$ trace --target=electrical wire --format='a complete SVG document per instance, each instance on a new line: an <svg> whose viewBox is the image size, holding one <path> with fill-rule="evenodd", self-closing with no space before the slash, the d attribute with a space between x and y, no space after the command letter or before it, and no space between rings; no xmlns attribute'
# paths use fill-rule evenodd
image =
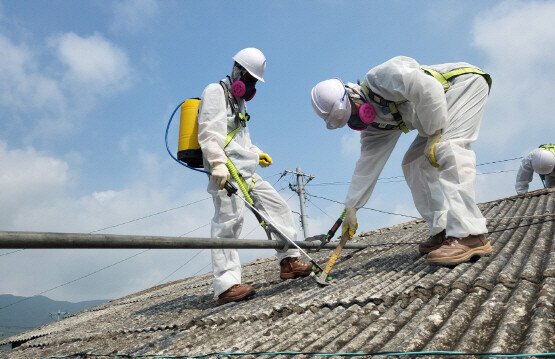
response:
<svg viewBox="0 0 555 359"><path fill-rule="evenodd" d="M307 198L307 201L311 203L313 205L319 210L331 219L334 220L334 218L332 217L320 208L309 198Z"/></svg>
<svg viewBox="0 0 555 359"><path fill-rule="evenodd" d="M147 249L131 256L125 258L117 262L99 269L86 275L80 277L76 279L69 281L57 286L41 292L30 297L26 297L22 299L4 306L0 308L2 310L9 307L27 300L35 296L41 295L43 294L59 288L75 282L88 277L109 268L126 261L137 256L150 250L151 249Z"/></svg>
<svg viewBox="0 0 555 359"><path fill-rule="evenodd" d="M421 219L418 217L408 215L391 212L384 211L372 208L366 207L362 207L360 208L375 211L381 213L388 214L405 217L415 219ZM344 202L342 202L334 200L319 196L307 193L307 195L309 195L313 197L323 199L332 202L344 205Z"/></svg>
<svg viewBox="0 0 555 359"><path fill-rule="evenodd" d="M134 222L148 218L175 210L186 207L190 205L195 204L209 199L212 197L207 197L196 201L190 202L184 205L179 206L151 214L138 218L118 224L99 229L94 231L88 232L90 234L117 227Z"/></svg>
<svg viewBox="0 0 555 359"><path fill-rule="evenodd" d="M182 265L176 269L171 273L164 278L155 285L156 286L160 284L170 277L175 273L185 266L195 258L202 252L206 249L202 249L199 251L188 260Z"/></svg>
<svg viewBox="0 0 555 359"><path fill-rule="evenodd" d="M22 251L26 250L24 249L20 249L16 250L9 252L1 254L0 253L0 257L8 255Z"/></svg>
<svg viewBox="0 0 555 359"><path fill-rule="evenodd" d="M210 261L209 263L204 266L204 267L200 269L191 276L193 276L197 274L206 268L212 263Z"/></svg>
<svg viewBox="0 0 555 359"><path fill-rule="evenodd" d="M160 284L170 277L175 273L185 266L187 264L193 259L199 255L204 249L202 249L199 251L192 257L188 260L186 262L171 273L165 277L154 286L156 286ZM194 229L187 232L179 236L181 237L191 233L195 231L204 227L208 226L211 223L207 223Z"/></svg>
<svg viewBox="0 0 555 359"><path fill-rule="evenodd" d="M403 174L398 176L384 177L378 178L377 182L382 183L392 183L405 182ZM350 185L350 182L342 181L336 181L338 182L333 182L313 183L309 186L316 186L339 185ZM478 164L477 163L476 167L481 166L505 162L522 159L524 157L517 157L513 158L495 161ZM476 175L489 174L509 172L515 172L519 170L508 170L506 171L491 172L483 173L479 173ZM402 178L402 180L396 181L383 181L389 179L395 179L398 178Z"/></svg>
<svg viewBox="0 0 555 359"><path fill-rule="evenodd" d="M555 219L549 219L551 220L546 220L532 223L518 226L514 227L506 228L498 230L488 231L488 234L506 231L520 228L527 227L534 225L539 224L550 222L554 222L555 220Z"/></svg>
<svg viewBox="0 0 555 359"><path fill-rule="evenodd" d="M333 353L319 352L284 351L278 352L216 352L193 355L167 355L145 354L110 354L92 353L84 352L61 356L48 356L40 359L53 359L78 358L83 356L98 357L121 358L156 358L179 359L198 358L228 356L253 356L286 355L291 356L300 355L323 356L347 356L351 357L360 356L376 356L380 355L387 356L398 356L433 355L443 356L447 355L460 356L476 356L483 357L506 358L539 357L545 357L554 356L555 352L539 353L528 353L524 354L518 353L484 352L469 352L447 351L424 351L402 352L395 352L391 351L385 352L337 352Z"/></svg>
<svg viewBox="0 0 555 359"><path fill-rule="evenodd" d="M522 157L519 157L508 159L501 160L489 162L478 164L476 165L477 167L480 166L492 164L504 162L515 160L521 159L524 157L520 156Z"/></svg>

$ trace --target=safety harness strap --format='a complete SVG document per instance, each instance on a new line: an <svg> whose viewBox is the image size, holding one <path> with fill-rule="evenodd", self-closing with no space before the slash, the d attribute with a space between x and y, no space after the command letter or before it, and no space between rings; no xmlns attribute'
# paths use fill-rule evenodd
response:
<svg viewBox="0 0 555 359"><path fill-rule="evenodd" d="M248 203L253 205L253 201L249 194L254 186L254 176L252 180L250 188L249 187L244 179L228 156L227 158L226 166L230 172L230 176L235 180ZM226 96L226 105L231 103L232 111L234 113L236 113L236 120L239 120L239 126L230 132L226 137L223 148L225 149L241 128L246 126L246 122L251 117L247 114L243 115L239 110L238 107L239 106L235 107L233 102L229 100L229 96ZM227 95L231 94L222 81L220 83L224 89L224 94L227 89ZM264 228L265 224L261 223Z"/></svg>
<svg viewBox="0 0 555 359"><path fill-rule="evenodd" d="M388 107L394 119L398 125L381 124L373 122L370 125L375 128L389 130L398 129L407 134L409 131L396 106L409 101L407 100L397 101L397 102L388 100L375 93L364 83L361 86L366 95L381 106ZM429 68L421 67L424 72L434 77L441 84L446 92L450 87L449 80L461 75L473 73L481 75L484 77L488 84L489 89L491 89L492 81L490 75L477 68L469 67L465 67L453 70L446 73L441 73Z"/></svg>
<svg viewBox="0 0 555 359"><path fill-rule="evenodd" d="M541 149L547 150L551 152L555 155L555 144L543 144L538 147ZM545 181L546 175L539 174L539 176L544 186L544 188L546 188Z"/></svg>
<svg viewBox="0 0 555 359"><path fill-rule="evenodd" d="M424 72L434 77L443 87L446 92L450 87L449 80L461 75L468 74L472 73L482 75L487 82L489 89L491 89L492 81L490 75L477 68L465 67L453 70L445 73L441 73L429 68L421 67Z"/></svg>
<svg viewBox="0 0 555 359"><path fill-rule="evenodd" d="M551 152L555 155L555 144L543 144L538 147L541 149L547 150Z"/></svg>
<svg viewBox="0 0 555 359"><path fill-rule="evenodd" d="M361 86L366 95L370 98L376 102L381 106L388 107L394 119L397 123L397 125L380 124L373 122L370 125L376 128L389 130L398 129L404 132L404 133L408 133L409 131L406 125L402 119L402 117L397 108L397 105L407 102L407 100L397 101L398 102L388 100L379 95L375 93L364 83Z"/></svg>

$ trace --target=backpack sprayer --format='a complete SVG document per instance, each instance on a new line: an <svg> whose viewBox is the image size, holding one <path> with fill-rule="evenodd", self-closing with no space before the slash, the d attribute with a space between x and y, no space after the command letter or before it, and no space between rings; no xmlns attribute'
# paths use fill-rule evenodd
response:
<svg viewBox="0 0 555 359"><path fill-rule="evenodd" d="M170 156L178 163L190 169L211 175L211 173L203 169L202 151L198 139L198 123L197 119L200 102L200 98L192 98L180 103L174 110L169 119L165 134L165 140L166 148ZM245 199L238 194L238 190L234 185L228 181L225 183L224 188L229 196L235 195L245 203L245 204L253 213L270 238L269 232L272 232L284 240L298 249L303 255L307 257L313 266L313 270L323 273L324 271L319 264L292 240L288 237L280 230L272 224L272 220L254 207L254 203L252 199L248 194L248 189L243 185L239 174L229 159L226 164L230 172L231 177L236 181L245 197ZM171 123L176 112L181 108L177 159L169 149L168 140L168 134ZM328 278L324 276L319 276L323 279L325 285ZM332 234L328 233L327 239L331 238L335 232L335 229Z"/></svg>

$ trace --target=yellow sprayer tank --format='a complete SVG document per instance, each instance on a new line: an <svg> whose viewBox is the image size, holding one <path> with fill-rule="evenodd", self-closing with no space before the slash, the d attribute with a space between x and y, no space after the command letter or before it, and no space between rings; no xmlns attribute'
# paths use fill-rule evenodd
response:
<svg viewBox="0 0 555 359"><path fill-rule="evenodd" d="M197 121L200 99L196 98L185 100L181 106L180 125L179 132L178 149L177 158L192 167L199 168L203 168L202 153L198 140L198 121Z"/></svg>

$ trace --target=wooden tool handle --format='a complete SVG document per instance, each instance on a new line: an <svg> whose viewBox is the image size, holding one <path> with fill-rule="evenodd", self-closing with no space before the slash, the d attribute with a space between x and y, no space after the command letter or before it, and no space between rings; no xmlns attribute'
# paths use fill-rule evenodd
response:
<svg viewBox="0 0 555 359"><path fill-rule="evenodd" d="M330 257L323 272L322 271L321 277L325 279L331 270L340 254L343 248L346 243L350 238L350 237L347 230L342 236L340 243L338 245Z"/></svg>

